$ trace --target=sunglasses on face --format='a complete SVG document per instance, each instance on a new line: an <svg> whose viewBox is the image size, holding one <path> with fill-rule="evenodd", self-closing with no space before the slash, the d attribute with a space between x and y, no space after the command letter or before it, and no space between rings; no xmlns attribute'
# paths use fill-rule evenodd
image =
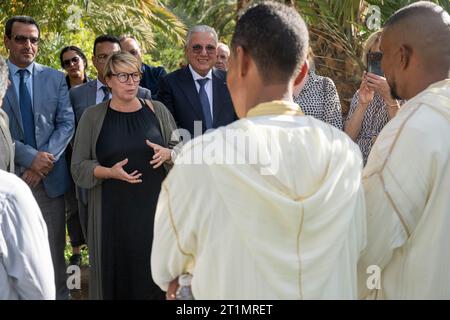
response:
<svg viewBox="0 0 450 320"><path fill-rule="evenodd" d="M17 43L22 45L25 44L29 40L32 45L34 45L38 44L39 40L39 38L37 37L28 37L20 35L17 35L13 37L13 40Z"/></svg>
<svg viewBox="0 0 450 320"><path fill-rule="evenodd" d="M63 60L63 66L65 69L71 66L72 62L74 65L79 63L80 59L80 57L76 56L73 57L73 58L65 60Z"/></svg>
<svg viewBox="0 0 450 320"><path fill-rule="evenodd" d="M216 52L216 47L212 45L206 45L205 47L199 44L195 44L197 45L193 45L192 48L193 52L197 54L201 53L203 50L204 48L208 54L215 54Z"/></svg>
<svg viewBox="0 0 450 320"><path fill-rule="evenodd" d="M111 74L112 76L116 76L120 83L124 83L128 81L130 75L133 81L134 82L139 82L141 79L142 74L140 72L136 72L134 73L121 73Z"/></svg>

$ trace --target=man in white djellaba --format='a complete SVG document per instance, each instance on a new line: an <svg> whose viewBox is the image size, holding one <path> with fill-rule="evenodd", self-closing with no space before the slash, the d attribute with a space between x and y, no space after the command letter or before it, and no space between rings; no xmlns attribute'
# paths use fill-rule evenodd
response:
<svg viewBox="0 0 450 320"><path fill-rule="evenodd" d="M306 57L308 46L308 30L302 18L294 9L280 3L266 2L250 7L238 21L231 45L231 53L227 82L239 121L206 134L189 142L178 157L173 168L162 186L155 219L153 248L151 260L153 280L173 299L174 279L184 273L192 273L192 292L195 299L353 299L357 297L357 261L365 243L365 215L363 191L361 181L362 161L359 149L346 134L330 125L303 114L299 107L292 99L294 85L299 84L308 72Z"/></svg>
<svg viewBox="0 0 450 320"><path fill-rule="evenodd" d="M394 118L384 127L371 151L363 175L367 213L367 246L359 263L359 297L364 298L393 299L450 299L450 231L450 76L450 15L442 8L430 2L417 2L398 11L386 22L381 39L382 66L394 98L408 100L399 110ZM372 281L367 282L368 267L373 273Z"/></svg>

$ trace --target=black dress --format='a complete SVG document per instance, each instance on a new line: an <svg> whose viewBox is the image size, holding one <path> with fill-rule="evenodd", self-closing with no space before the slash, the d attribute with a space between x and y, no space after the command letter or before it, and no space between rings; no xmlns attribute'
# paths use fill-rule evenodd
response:
<svg viewBox="0 0 450 320"><path fill-rule="evenodd" d="M145 144L146 138L157 144L164 146L158 120L152 110L141 101L142 108L137 111L126 113L113 110L109 106L104 121L96 146L97 157L100 164L106 167L111 167L118 162L128 158L128 163L124 167L125 171L130 173L137 169L142 175L142 183L134 184L114 179L107 179L102 182L102 243L101 247L102 287L104 299L164 299L164 294L153 281L151 276L150 259L153 235L154 217L158 198L162 182L165 177L163 166L154 169L149 163L154 154L153 150Z"/></svg>

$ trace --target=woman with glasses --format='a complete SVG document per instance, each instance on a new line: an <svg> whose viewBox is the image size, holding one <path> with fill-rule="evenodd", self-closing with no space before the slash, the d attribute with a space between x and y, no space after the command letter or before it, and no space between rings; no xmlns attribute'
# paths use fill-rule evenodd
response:
<svg viewBox="0 0 450 320"><path fill-rule="evenodd" d="M358 144L363 156L363 163L366 164L371 149L378 135L389 120L395 116L398 110L400 105L398 101L392 97L390 88L385 77L377 74L364 72L363 78L359 89L354 95L351 104L344 126L344 131ZM367 53L373 53L380 52L380 41L382 29L369 36L364 46L362 61L367 68Z"/></svg>
<svg viewBox="0 0 450 320"><path fill-rule="evenodd" d="M153 233L153 220L161 185L176 152L170 149L177 145L178 140L171 140L173 131L177 128L171 114L162 103L155 101L143 100L136 97L141 74L141 62L128 52L113 53L106 63L104 74L106 82L111 91L112 98L88 109L82 115L76 134L71 168L76 185L89 189L89 201L88 243L90 250L90 297L96 299L164 299L164 293L154 284L151 276L150 261Z"/></svg>
<svg viewBox="0 0 450 320"><path fill-rule="evenodd" d="M60 54L60 58L61 66L67 73L66 77L66 81L69 89L78 85L80 85L89 81L89 79L86 74L87 64L87 59L85 55L81 49L75 46L68 46L63 48Z"/></svg>

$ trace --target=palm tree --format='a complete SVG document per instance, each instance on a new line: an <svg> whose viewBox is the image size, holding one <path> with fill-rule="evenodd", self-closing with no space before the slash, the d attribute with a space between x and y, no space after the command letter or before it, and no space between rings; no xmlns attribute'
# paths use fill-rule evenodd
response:
<svg viewBox="0 0 450 320"><path fill-rule="evenodd" d="M93 41L96 35L107 33L118 35L125 33L133 33L145 51L155 47L154 33L163 34L166 42L173 46L181 45L185 36L186 29L184 24L160 1L156 0L102 0L12 0L0 2L0 23L4 24L8 17L20 14L32 16L37 20L41 27L42 41L39 48L40 54L38 58L39 62L58 68L58 52L63 46L71 44L78 45L89 55L92 50Z"/></svg>
<svg viewBox="0 0 450 320"><path fill-rule="evenodd" d="M363 43L372 32L366 24L367 10L370 5L378 6L380 10L380 25L397 10L416 1L412 0L338 0L296 0L296 6L299 11L303 15L309 26L311 39L311 45L318 59L317 68L320 74L331 77L335 82L341 97L344 114L348 110L350 99L358 87L363 68L361 56ZM446 0L437 0L432 1L439 4L450 12L450 2Z"/></svg>

